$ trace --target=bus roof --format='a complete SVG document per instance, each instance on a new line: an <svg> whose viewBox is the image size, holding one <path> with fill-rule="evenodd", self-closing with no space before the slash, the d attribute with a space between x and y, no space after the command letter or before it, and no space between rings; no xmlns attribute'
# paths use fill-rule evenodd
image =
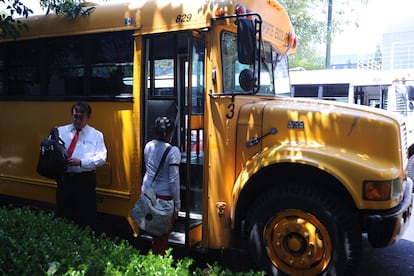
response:
<svg viewBox="0 0 414 276"><path fill-rule="evenodd" d="M280 51L286 51L289 33L292 37L294 33L291 22L284 8L275 0L242 0L238 1L226 0L143 0L137 0L123 3L96 5L94 9L89 16L81 16L71 19L62 15L51 14L47 15L32 16L20 20L29 26L29 31L23 31L19 39L29 39L56 36L72 35L125 30L134 30L138 34L145 34L184 30L196 30L210 27L213 19L217 19L223 16L235 14L237 5L243 5L247 12L259 13L263 21L263 39L273 43Z"/></svg>

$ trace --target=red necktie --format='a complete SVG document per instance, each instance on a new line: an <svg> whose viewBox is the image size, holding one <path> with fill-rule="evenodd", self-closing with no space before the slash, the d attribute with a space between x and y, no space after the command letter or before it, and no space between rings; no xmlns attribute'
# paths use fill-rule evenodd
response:
<svg viewBox="0 0 414 276"><path fill-rule="evenodd" d="M74 136L68 149L68 154L69 158L71 157L77 142L79 135L79 130L77 130L76 134Z"/></svg>

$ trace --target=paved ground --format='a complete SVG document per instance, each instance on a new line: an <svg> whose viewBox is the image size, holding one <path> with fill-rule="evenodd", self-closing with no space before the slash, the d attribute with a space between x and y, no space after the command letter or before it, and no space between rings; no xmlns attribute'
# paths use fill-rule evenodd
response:
<svg viewBox="0 0 414 276"><path fill-rule="evenodd" d="M387 248L375 249L371 247L366 239L364 241L364 245L359 273L356 275L361 276L390 276L388 275L397 276L409 276L414 275L414 221L412 220L408 229L402 239L395 244Z"/></svg>

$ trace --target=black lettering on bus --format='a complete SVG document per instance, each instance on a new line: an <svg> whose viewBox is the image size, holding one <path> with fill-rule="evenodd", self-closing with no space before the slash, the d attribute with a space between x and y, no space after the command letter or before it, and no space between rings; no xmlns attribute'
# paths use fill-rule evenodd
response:
<svg viewBox="0 0 414 276"><path fill-rule="evenodd" d="M232 119L234 116L234 111L235 107L234 103L231 103L228 105L229 113L226 114L226 118L228 119Z"/></svg>
<svg viewBox="0 0 414 276"><path fill-rule="evenodd" d="M190 22L192 18L192 14L190 13L188 14L181 14L177 15L176 19L176 23L183 23Z"/></svg>

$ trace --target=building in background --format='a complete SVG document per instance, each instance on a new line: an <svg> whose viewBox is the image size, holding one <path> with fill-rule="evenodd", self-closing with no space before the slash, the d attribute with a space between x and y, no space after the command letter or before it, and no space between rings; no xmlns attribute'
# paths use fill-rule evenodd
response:
<svg viewBox="0 0 414 276"><path fill-rule="evenodd" d="M330 69L364 69L385 70L407 72L414 71L414 23L412 18L402 19L397 22L390 23L383 31L381 44L377 50L370 53L358 54L349 54L335 55L331 57L331 64Z"/></svg>
<svg viewBox="0 0 414 276"><path fill-rule="evenodd" d="M385 33L383 34L382 51L382 64L383 70L413 70L414 68L414 26L412 25L413 30L409 31L397 32Z"/></svg>

